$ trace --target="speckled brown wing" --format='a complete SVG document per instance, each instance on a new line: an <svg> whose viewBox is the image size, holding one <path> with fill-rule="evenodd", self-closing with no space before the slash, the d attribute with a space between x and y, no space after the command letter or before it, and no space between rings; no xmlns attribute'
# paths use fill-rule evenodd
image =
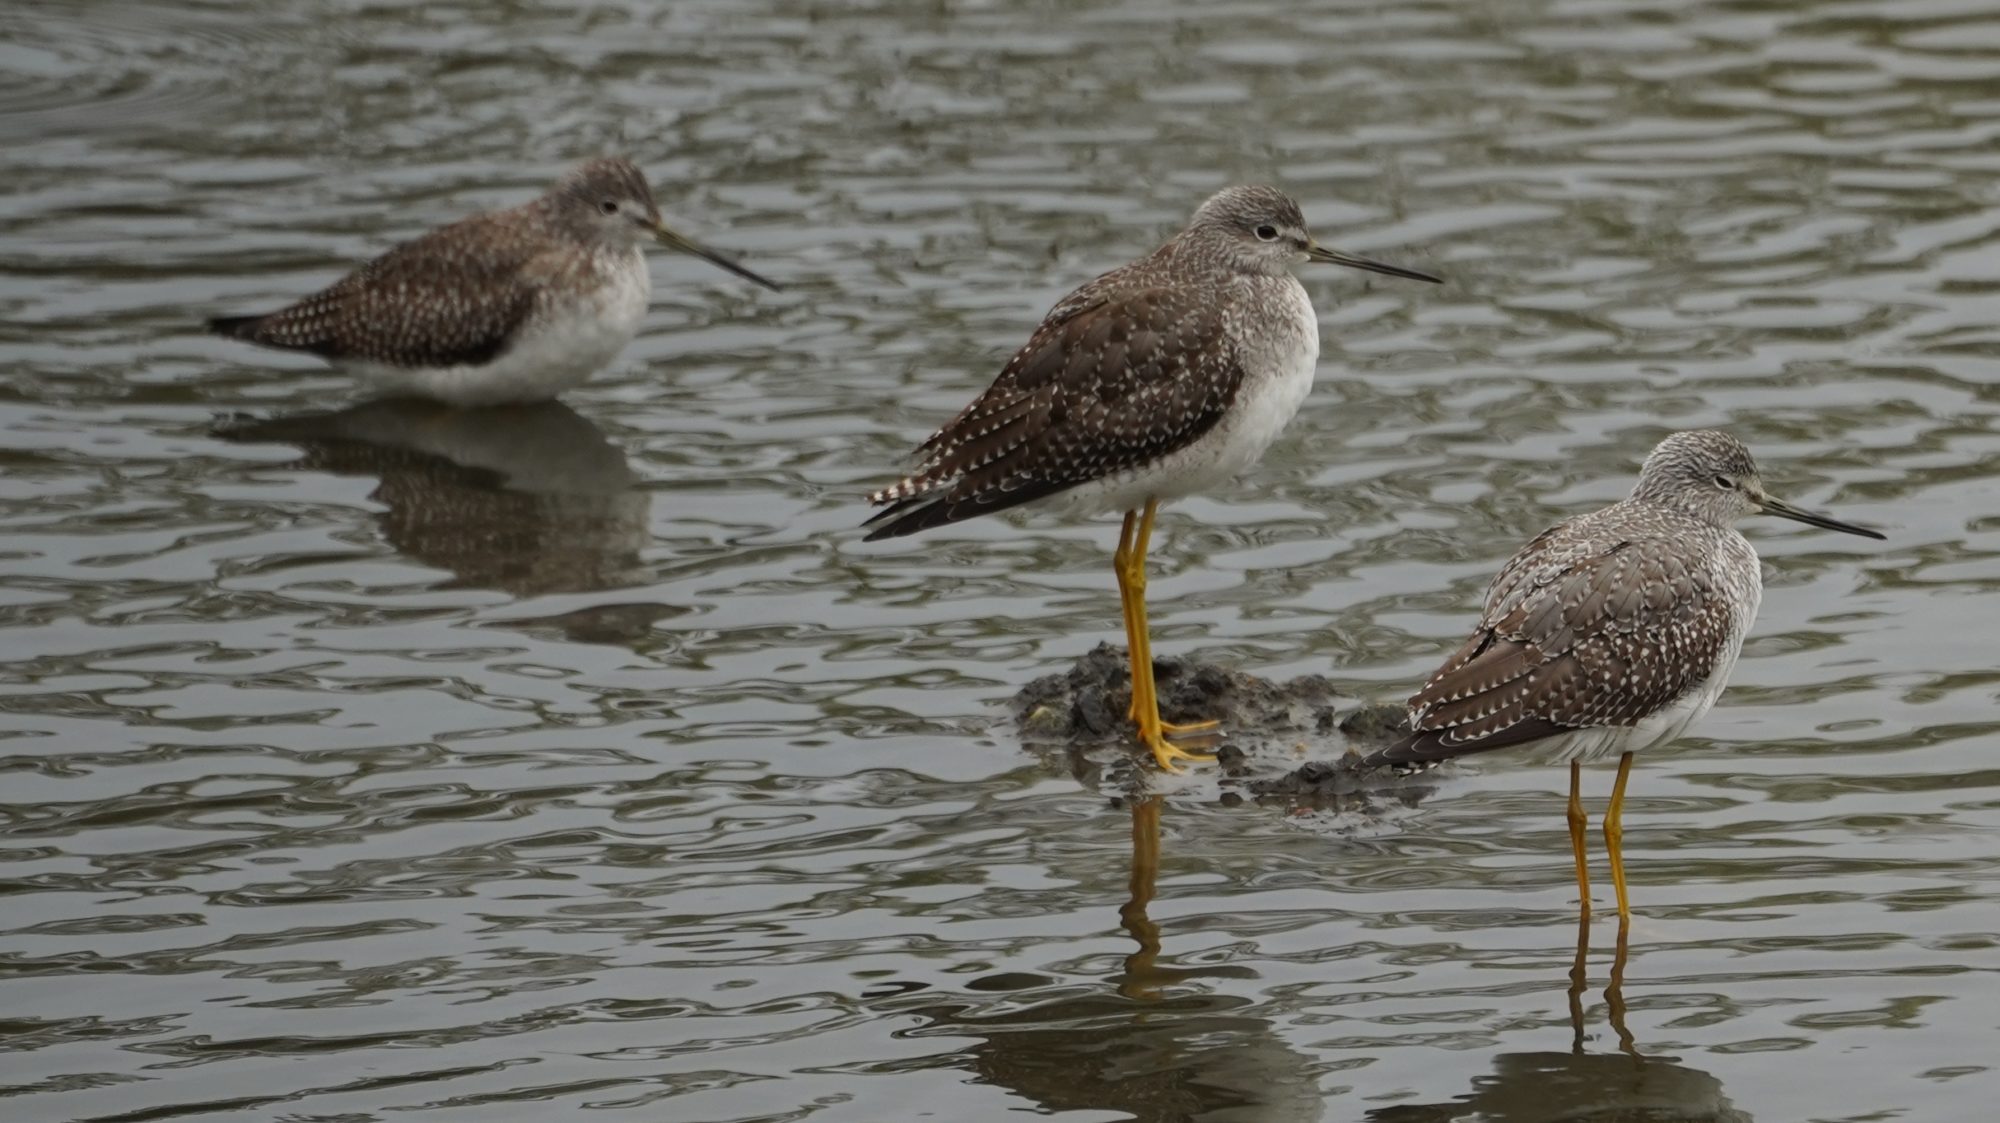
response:
<svg viewBox="0 0 2000 1123"><path fill-rule="evenodd" d="M905 535L1007 509L1148 463L1184 447L1210 430L1230 407L1244 375L1213 302L1188 289L1157 287L1118 292L1086 287L1058 306L984 393L920 446L918 468L896 484L870 496L871 503L886 508L867 521L880 524L868 540Z"/></svg>
<svg viewBox="0 0 2000 1123"><path fill-rule="evenodd" d="M530 268L540 244L514 235L500 214L485 214L463 220L392 249L335 284L284 309L264 315L213 319L208 326L218 334L265 346L314 354L334 361L355 360L402 367L438 367L489 362L507 349L516 333L534 312L538 285Z"/></svg>
<svg viewBox="0 0 2000 1123"><path fill-rule="evenodd" d="M1733 607L1677 537L1606 537L1590 531L1595 515L1547 531L1512 559L1492 583L1479 627L1409 701L1412 735L1366 759L1366 765L1424 762L1528 743L1584 728L1630 726L1701 684L1730 641Z"/></svg>

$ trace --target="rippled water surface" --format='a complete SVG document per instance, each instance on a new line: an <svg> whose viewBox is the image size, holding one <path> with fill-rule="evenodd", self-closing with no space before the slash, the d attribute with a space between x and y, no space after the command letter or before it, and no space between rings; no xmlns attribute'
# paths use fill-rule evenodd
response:
<svg viewBox="0 0 2000 1123"><path fill-rule="evenodd" d="M0 1116L10 1120L552 1120L575 1112L682 1121L1079 1120L1981 1120L2000 1093L2000 645L2000 5L1992 0L960 3L956 0L190 5L18 0L0 12L0 771ZM1118 633L1107 562L1115 525L985 520L893 544L860 543L858 494L987 378L1055 296L1157 241L1209 190L1244 179L1285 183L1326 241L1449 276L1442 288L1314 270L1326 346L1319 386L1282 442L1235 489L1174 506L1156 548L1156 645L1278 677L1324 672L1365 700L1398 699L1464 629L1490 571L1547 522L1621 495L1643 453L1666 429L1725 424L1754 445L1781 494L1888 530L1888 544L1756 522L1770 584L1732 690L1692 738L1641 763L1625 823L1638 914L1624 956L1600 920L1573 988L1579 934L1556 772L1498 758L1448 773L1391 812L1220 801L1211 775L1151 782L1157 801L1021 742L1004 719L1013 692ZM637 157L683 225L791 285L769 295L687 259L660 260L645 335L564 405L467 416L419 406L364 406L342 377L200 334L199 318L283 301L427 225L530 196L573 159L610 149Z"/></svg>

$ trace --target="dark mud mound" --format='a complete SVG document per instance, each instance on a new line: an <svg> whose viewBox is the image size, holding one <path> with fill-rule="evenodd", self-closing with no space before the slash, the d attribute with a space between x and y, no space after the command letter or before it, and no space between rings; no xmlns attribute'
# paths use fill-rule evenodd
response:
<svg viewBox="0 0 2000 1123"><path fill-rule="evenodd" d="M1365 704L1340 692L1325 676L1306 675L1282 683L1197 660L1159 657L1154 664L1163 717L1173 723L1220 719L1218 735L1180 741L1192 750L1216 753L1226 791L1260 797L1293 797L1317 800L1405 783L1409 774L1357 768L1361 755L1394 742L1406 729L1402 706ZM1063 747L1095 757L1101 749L1123 750L1135 762L1146 756L1129 738L1130 674L1124 650L1101 643L1065 671L1033 680L1014 697L1013 712L1024 744Z"/></svg>

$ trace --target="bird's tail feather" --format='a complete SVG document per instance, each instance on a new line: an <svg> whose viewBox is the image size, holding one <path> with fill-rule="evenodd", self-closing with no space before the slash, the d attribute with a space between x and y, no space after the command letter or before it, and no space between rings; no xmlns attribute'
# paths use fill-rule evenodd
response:
<svg viewBox="0 0 2000 1123"><path fill-rule="evenodd" d="M257 341L258 330L265 317L261 315L211 317L207 322L208 329L216 335L246 341Z"/></svg>

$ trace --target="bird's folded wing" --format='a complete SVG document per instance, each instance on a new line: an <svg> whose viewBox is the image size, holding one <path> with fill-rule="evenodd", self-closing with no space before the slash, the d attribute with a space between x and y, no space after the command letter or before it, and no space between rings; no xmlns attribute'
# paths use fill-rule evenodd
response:
<svg viewBox="0 0 2000 1123"><path fill-rule="evenodd" d="M1409 701L1412 735L1369 759L1373 764L1429 761L1521 744L1584 728L1632 725L1698 686L1713 669L1732 631L1732 604L1670 539L1596 539L1567 535L1561 526L1530 543L1493 581L1480 626Z"/></svg>
<svg viewBox="0 0 2000 1123"><path fill-rule="evenodd" d="M225 334L263 345L311 353L332 360L357 360L401 367L440 367L488 362L504 352L533 313L541 283L532 249L507 238L504 229L489 237L476 227L494 217L482 214L394 248L336 284L275 313L217 324Z"/></svg>
<svg viewBox="0 0 2000 1123"><path fill-rule="evenodd" d="M902 535L1012 507L1145 464L1184 447L1209 431L1229 408L1243 380L1243 370L1225 334L1221 312L1195 292L1176 288L1150 288L1082 302L1064 316L1052 315L1002 370L994 385L921 446L916 471L870 498L884 509L870 523L888 520L870 538Z"/></svg>

